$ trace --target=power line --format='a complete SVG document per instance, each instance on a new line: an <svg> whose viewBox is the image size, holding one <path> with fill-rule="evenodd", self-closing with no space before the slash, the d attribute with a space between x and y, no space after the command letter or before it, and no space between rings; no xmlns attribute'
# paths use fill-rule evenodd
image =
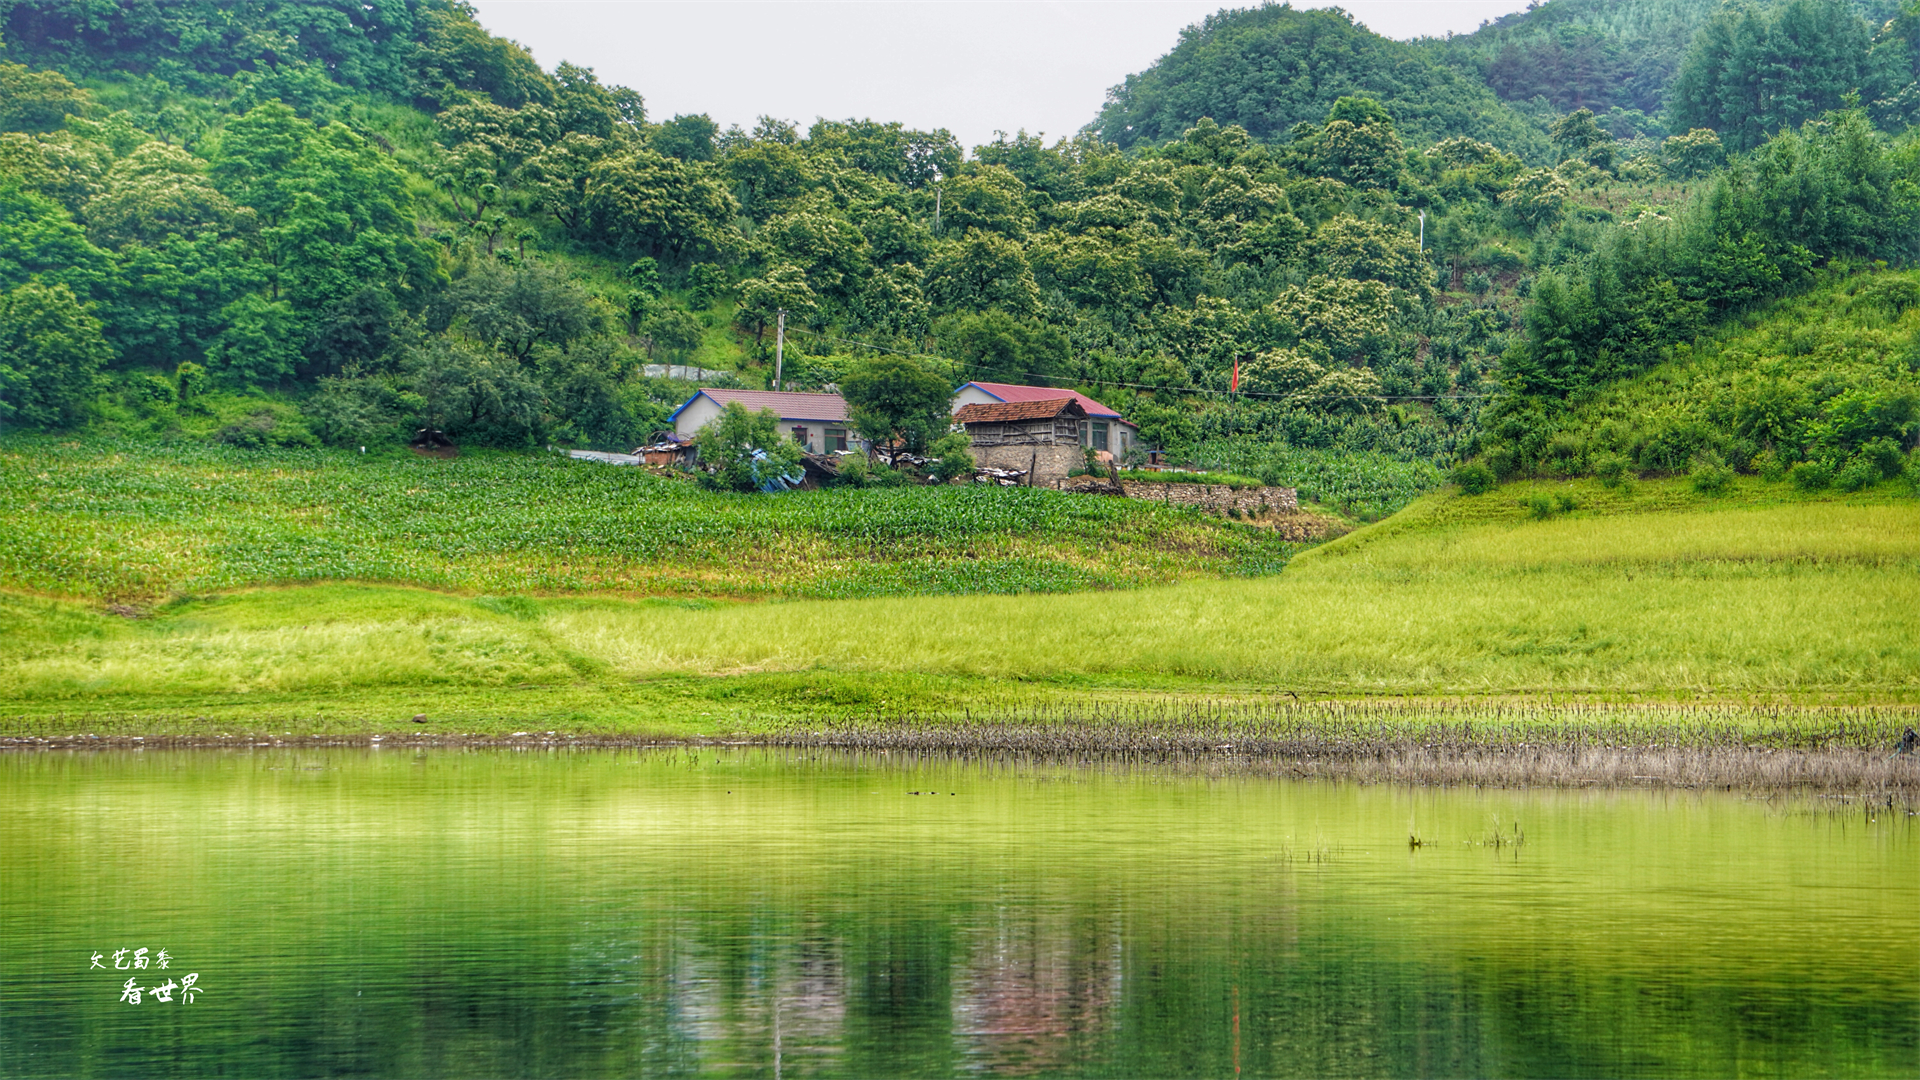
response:
<svg viewBox="0 0 1920 1080"><path fill-rule="evenodd" d="M1080 381L1100 385L1151 391L1276 399L1290 398L1292 394L1284 393L1221 390L1208 388L1134 383L1111 379L1088 377ZM963 370L978 367L965 361L928 352L903 350L854 339L843 338L799 327L788 327L789 332L804 334L824 340L909 357L939 360ZM1492 393L1449 393L1451 394L1363 395L1376 400L1399 401L1482 400L1496 395ZM1042 379L1056 377L1045 373L1017 372L1022 377Z"/></svg>

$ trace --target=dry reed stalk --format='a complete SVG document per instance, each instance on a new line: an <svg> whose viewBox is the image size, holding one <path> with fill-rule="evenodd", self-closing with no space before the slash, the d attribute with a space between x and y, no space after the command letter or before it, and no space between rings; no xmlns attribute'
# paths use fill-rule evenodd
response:
<svg viewBox="0 0 1920 1080"><path fill-rule="evenodd" d="M1259 705L1149 704L946 719L909 716L850 718L831 725L784 729L761 741L770 745L931 756L1006 757L1201 768L1207 771L1418 784L1517 787L1655 786L1840 795L1912 806L1920 802L1920 756L1890 752L1917 710L1898 707L1829 708L1805 707L1534 705L1501 704L1457 706L1339 702Z"/></svg>

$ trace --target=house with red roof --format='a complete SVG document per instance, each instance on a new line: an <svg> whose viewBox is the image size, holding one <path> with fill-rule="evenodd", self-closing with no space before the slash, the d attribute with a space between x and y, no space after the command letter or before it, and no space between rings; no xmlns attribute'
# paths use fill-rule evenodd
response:
<svg viewBox="0 0 1920 1080"><path fill-rule="evenodd" d="M790 435L810 453L821 454L850 450L865 450L867 445L852 428L848 406L840 395L832 394L702 388L668 418L675 433L688 438L720 415L728 404L738 402L752 413L771 408L780 418L780 429Z"/></svg>
<svg viewBox="0 0 1920 1080"><path fill-rule="evenodd" d="M1138 441L1138 427L1125 419L1118 412L1083 394L1063 389L987 382L968 382L955 391L952 408L956 416L965 406L1020 402L1044 402L1067 398L1074 400L1086 417L1079 425L1079 446L1097 451L1109 451L1116 459L1124 457Z"/></svg>

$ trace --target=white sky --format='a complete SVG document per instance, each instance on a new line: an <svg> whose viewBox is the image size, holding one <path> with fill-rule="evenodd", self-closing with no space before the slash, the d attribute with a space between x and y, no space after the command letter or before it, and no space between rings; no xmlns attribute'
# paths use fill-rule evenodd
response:
<svg viewBox="0 0 1920 1080"><path fill-rule="evenodd" d="M528 47L548 70L562 60L594 68L603 82L627 85L645 96L649 120L705 111L723 127L736 123L748 128L763 113L809 125L815 118L897 120L919 129L949 128L967 148L992 140L995 130L1044 132L1050 141L1071 134L1096 117L1106 90L1171 50L1180 30L1224 6L1255 6L1257 0L1229 3L1179 0L703 0L473 0L483 26ZM1348 0L1342 6L1374 31L1396 39L1472 31L1483 21L1522 8L1525 0ZM1296 7L1334 6L1307 0Z"/></svg>

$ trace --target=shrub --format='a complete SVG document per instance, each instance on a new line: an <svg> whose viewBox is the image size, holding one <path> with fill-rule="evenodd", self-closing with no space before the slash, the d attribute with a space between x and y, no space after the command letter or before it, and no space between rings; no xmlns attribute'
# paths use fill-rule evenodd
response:
<svg viewBox="0 0 1920 1080"><path fill-rule="evenodd" d="M1786 477L1789 468L1772 449L1762 451L1754 457L1750 463L1753 472L1769 483L1777 483Z"/></svg>
<svg viewBox="0 0 1920 1080"><path fill-rule="evenodd" d="M1833 480L1833 469L1824 462L1811 460L1798 463L1791 471L1791 477L1796 487L1803 491L1811 492L1825 489Z"/></svg>
<svg viewBox="0 0 1920 1080"><path fill-rule="evenodd" d="M1529 511L1532 517L1538 520L1544 520L1552 516L1555 511L1554 500L1544 492L1536 492L1521 501L1520 505Z"/></svg>
<svg viewBox="0 0 1920 1080"><path fill-rule="evenodd" d="M212 435L212 441L241 448L257 450L291 447L313 447L319 443L304 426L296 422L285 422L271 411L261 410L241 421L222 427Z"/></svg>
<svg viewBox="0 0 1920 1080"><path fill-rule="evenodd" d="M212 387L212 378L204 367L191 361L179 363L176 369L175 375L178 391L178 400L184 403L189 403L206 394Z"/></svg>
<svg viewBox="0 0 1920 1080"><path fill-rule="evenodd" d="M1834 486L1845 492L1855 492L1871 486L1882 479L1882 473L1877 463L1863 455L1856 455L1839 472L1834 478Z"/></svg>
<svg viewBox="0 0 1920 1080"><path fill-rule="evenodd" d="M1709 457L1704 457L1695 461L1689 473L1694 490L1703 494L1716 495L1726 490L1734 476L1733 470L1717 459Z"/></svg>
<svg viewBox="0 0 1920 1080"><path fill-rule="evenodd" d="M1631 463L1621 455L1609 453L1601 456L1594 463L1593 470L1594 474L1604 486L1610 489L1618 489L1626 484Z"/></svg>
<svg viewBox="0 0 1920 1080"><path fill-rule="evenodd" d="M1487 447L1484 454L1485 465L1499 478L1512 478L1518 476L1522 471L1524 463L1520 454L1513 446L1503 443L1496 443Z"/></svg>
<svg viewBox="0 0 1920 1080"><path fill-rule="evenodd" d="M870 486L883 488L909 486L914 482L912 477L904 470L884 465L876 465L870 470L868 482Z"/></svg>
<svg viewBox="0 0 1920 1080"><path fill-rule="evenodd" d="M1484 494L1493 488L1496 482L1494 472L1485 465L1475 462L1468 462L1455 467L1452 471L1450 479L1461 488L1464 494L1477 496Z"/></svg>
<svg viewBox="0 0 1920 1080"><path fill-rule="evenodd" d="M1554 497L1555 506L1559 512L1571 512L1579 508L1579 503L1576 497L1570 492L1558 492Z"/></svg>
<svg viewBox="0 0 1920 1080"><path fill-rule="evenodd" d="M857 488L866 486L870 478L869 460L862 454L855 453L839 458L839 465L837 485Z"/></svg>
<svg viewBox="0 0 1920 1080"><path fill-rule="evenodd" d="M974 473L976 462L970 451L970 439L964 430L950 433L932 444L930 452L936 456L932 471L934 478L943 483Z"/></svg>
<svg viewBox="0 0 1920 1080"><path fill-rule="evenodd" d="M1857 458L1870 463L1877 471L1880 478L1893 478L1900 475L1905 460L1897 444L1891 438L1881 437L1866 442L1858 451Z"/></svg>

